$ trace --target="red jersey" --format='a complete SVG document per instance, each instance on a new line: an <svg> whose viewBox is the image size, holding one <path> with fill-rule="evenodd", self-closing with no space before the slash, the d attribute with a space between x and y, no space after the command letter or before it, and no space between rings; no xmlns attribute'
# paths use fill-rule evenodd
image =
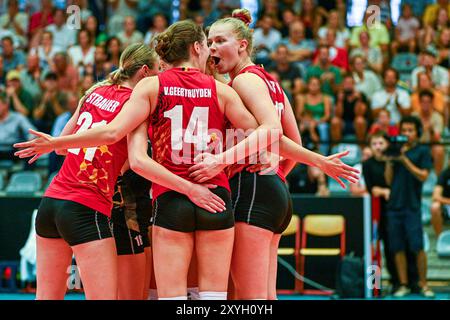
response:
<svg viewBox="0 0 450 320"><path fill-rule="evenodd" d="M110 217L112 208L112 199L117 178L127 158L127 142L126 137L113 144L87 148L69 149L62 167L46 191L44 196L59 199L73 201L93 209ZM87 97L80 111L75 132L82 131L109 123L115 118L131 95L132 89L115 85L98 87Z"/></svg>
<svg viewBox="0 0 450 320"><path fill-rule="evenodd" d="M285 104L284 106L285 98L284 93L280 85L276 79L267 72L265 70L263 67L256 65L251 65L241 70L238 75L240 74L249 72L254 74L261 78L266 84L271 98L280 120L284 117L285 109ZM236 173L240 172L249 165L243 164L236 164L229 167L229 178L233 177ZM280 165L278 168L276 173L285 183L286 178ZM232 80L229 84L231 86L232 84Z"/></svg>
<svg viewBox="0 0 450 320"><path fill-rule="evenodd" d="M219 106L214 78L204 74L197 69L189 68L173 68L159 74L159 90L157 107L150 118L150 124L149 135L152 142L154 160L162 165L173 173L187 180L193 181L189 176L188 169L194 164L193 159L200 153L207 152L215 154L223 152L223 142L225 137L226 123L225 117ZM230 190L226 174L222 172L207 182ZM157 184L152 185L152 196L155 200L161 194L171 190Z"/></svg>

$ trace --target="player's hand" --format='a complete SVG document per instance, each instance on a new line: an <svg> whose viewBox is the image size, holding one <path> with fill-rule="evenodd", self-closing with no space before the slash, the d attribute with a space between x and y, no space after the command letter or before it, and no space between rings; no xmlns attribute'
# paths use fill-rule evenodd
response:
<svg viewBox="0 0 450 320"><path fill-rule="evenodd" d="M274 174L278 168L281 158L278 154L267 152L263 152L260 156L260 163L255 164L250 166L246 168L247 171L253 173L258 171L260 176L261 175Z"/></svg>
<svg viewBox="0 0 450 320"><path fill-rule="evenodd" d="M209 184L203 185L193 184L189 191L187 195L192 202L198 206L212 213L222 212L226 209L224 201L217 195L211 192L208 188L216 188L216 185Z"/></svg>
<svg viewBox="0 0 450 320"><path fill-rule="evenodd" d="M202 153L195 157L194 161L195 165L194 165L188 169L190 178L194 179L194 181L198 183L202 183L207 181L214 177L222 171L226 166L226 164L220 163L216 156L209 153Z"/></svg>
<svg viewBox="0 0 450 320"><path fill-rule="evenodd" d="M52 143L53 137L47 134L33 130L34 129L29 129L29 133L34 134L37 138L30 140L26 142L17 143L13 145L14 148L23 149L15 152L15 156L22 158L26 158L33 157L27 162L30 164L37 160L42 154L48 153L54 150L53 144Z"/></svg>
<svg viewBox="0 0 450 320"><path fill-rule="evenodd" d="M325 158L325 160L318 167L327 175L335 180L340 184L343 189L347 189L345 185L341 179L345 179L352 183L357 183L359 180L359 170L352 167L343 163L341 159L349 154L349 150L331 155Z"/></svg>

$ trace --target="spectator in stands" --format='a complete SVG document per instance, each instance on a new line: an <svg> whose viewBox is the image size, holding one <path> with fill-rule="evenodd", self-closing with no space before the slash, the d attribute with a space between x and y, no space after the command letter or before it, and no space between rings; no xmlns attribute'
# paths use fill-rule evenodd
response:
<svg viewBox="0 0 450 320"><path fill-rule="evenodd" d="M391 187L390 197L387 206L388 227L387 227L391 250L395 255L395 260L400 286L394 293L394 297L403 297L412 291L408 287L408 277L407 273L408 265L405 252L408 249L416 254L417 259L416 263L419 276L419 285L424 296L429 298L434 297L434 292L427 286L427 259L423 242L423 228L421 218L421 200L423 183L427 178L432 167L431 155L428 147L418 144L421 128L420 120L412 116L403 117L400 123L400 133L408 138L408 142L403 148L399 157L391 158L386 162L385 173L387 185Z"/></svg>
<svg viewBox="0 0 450 320"><path fill-rule="evenodd" d="M438 182L434 189L432 197L431 214L432 215L431 222L435 233L437 237L442 233L443 229L443 222L450 219L450 165L442 172L438 179Z"/></svg>
<svg viewBox="0 0 450 320"><path fill-rule="evenodd" d="M200 9L199 14L203 16L205 18L204 23L205 27L209 26L214 22L220 18L220 12L217 8L217 1L200 0L200 4L201 10Z"/></svg>
<svg viewBox="0 0 450 320"><path fill-rule="evenodd" d="M392 124L390 116L390 112L387 109L383 108L378 112L378 115L374 122L371 126L369 130L369 135L372 135L379 132L384 132L390 137L396 136L399 135L399 129L397 125L398 124Z"/></svg>
<svg viewBox="0 0 450 320"><path fill-rule="evenodd" d="M98 23L97 17L93 16L89 16L86 21L84 25L84 28L90 33L91 37L90 36L91 42L91 46L95 46L101 44L105 44L108 38L108 35L104 32L100 32L99 28Z"/></svg>
<svg viewBox="0 0 450 320"><path fill-rule="evenodd" d="M304 165L306 164L297 164L295 167L286 178L289 186L289 191L293 194L297 193L304 194L313 194L324 197L329 196L330 192L327 186L327 179L324 173L319 169L315 167Z"/></svg>
<svg viewBox="0 0 450 320"><path fill-rule="evenodd" d="M384 263L389 274L390 281L394 292L399 288L399 281L395 264L394 254L390 250L390 244L387 231L387 219L388 219L386 207L389 199L391 190L386 181L384 175L386 162L384 160L384 153L388 147L389 143L389 138L384 131L379 131L370 135L368 142L373 155L372 157L363 162L362 172L367 190L372 197L379 198L380 204L380 213L378 225L378 238L383 242L385 262Z"/></svg>
<svg viewBox="0 0 450 320"><path fill-rule="evenodd" d="M290 54L290 60L297 63L304 74L308 66L310 66L312 60L313 54L316 49L316 45L314 41L305 38L304 27L302 23L298 21L294 21L289 27L289 37L281 41L288 47Z"/></svg>
<svg viewBox="0 0 450 320"><path fill-rule="evenodd" d="M281 34L278 30L274 28L273 24L273 20L271 16L265 15L259 21L259 28L256 29L253 34L253 43L256 50L255 63L260 64L268 64L270 61L270 53L274 52L281 40Z"/></svg>
<svg viewBox="0 0 450 320"><path fill-rule="evenodd" d="M391 44L392 56L396 55L400 47L401 48L407 48L408 52L414 53L416 48L416 39L418 35L420 24L419 20L413 15L412 11L411 6L407 4L403 4L401 16L398 21L397 26L395 29L395 40Z"/></svg>
<svg viewBox="0 0 450 320"><path fill-rule="evenodd" d="M138 13L137 7L138 5L138 1L132 0L109 0L108 3L108 18L109 16L107 28L109 36L116 35L123 30L123 25L126 17L131 16L137 19Z"/></svg>
<svg viewBox="0 0 450 320"><path fill-rule="evenodd" d="M77 108L78 104L78 95L74 93L70 92L67 95L67 109L68 110L57 116L51 130L51 136L55 137L60 136L65 126L75 112ZM64 156L58 155L54 152L49 153L49 175L59 170L64 160Z"/></svg>
<svg viewBox="0 0 450 320"><path fill-rule="evenodd" d="M350 35L350 31L343 25L339 19L339 13L336 9L329 12L327 25L321 27L318 31L318 37L323 40L326 39L328 29L329 30L335 30L336 34L334 46L338 48L343 48L347 49L349 46Z"/></svg>
<svg viewBox="0 0 450 320"><path fill-rule="evenodd" d="M25 89L21 83L20 76L20 72L16 70L12 70L7 73L6 79L6 93L9 100L9 105L10 109L23 115L31 119L34 105L34 101L30 93Z"/></svg>
<svg viewBox="0 0 450 320"><path fill-rule="evenodd" d="M21 48L26 48L28 41L27 37L28 25L28 20L29 18L27 14L19 11L19 7L18 0L8 0L8 12L0 16L0 29L9 30L14 37L18 39Z"/></svg>
<svg viewBox="0 0 450 320"><path fill-rule="evenodd" d="M302 74L299 68L293 63L289 61L289 50L286 45L280 44L277 48L275 52L272 65L268 69L277 73L279 81L282 87L285 91L287 95L294 99L299 93L300 95L303 88Z"/></svg>
<svg viewBox="0 0 450 320"><path fill-rule="evenodd" d="M342 80L341 71L336 67L332 65L329 57L330 55L328 46L321 45L318 50L317 63L307 69L306 79L308 82L311 77L316 77L320 79L322 92L334 98L339 90Z"/></svg>
<svg viewBox="0 0 450 320"><path fill-rule="evenodd" d="M143 33L147 31L149 27L152 23L154 18L162 13L168 13L166 14L172 13L174 9L172 1L160 0L138 0L138 10L139 14L137 18L137 29ZM208 5L212 1L206 1ZM164 18L167 20L167 17ZM206 17L206 15L203 16Z"/></svg>
<svg viewBox="0 0 450 320"><path fill-rule="evenodd" d="M355 134L358 141L361 142L365 141L368 123L365 117L366 113L368 110L368 104L365 95L357 91L355 85L354 80L351 74L345 74L343 78L343 84L341 89L338 94L337 98L336 107L334 111L334 115L331 121L331 139L335 142L342 140L343 135Z"/></svg>
<svg viewBox="0 0 450 320"><path fill-rule="evenodd" d="M388 51L390 40L388 29L386 27L383 23L377 21L377 19L372 19L373 12L370 10L366 10L363 20L363 24L361 26L355 27L352 30L351 36L350 45L355 48L359 47L363 45L360 35L363 31L368 32L370 41L369 46L373 48L380 47L381 51L387 53ZM369 18L371 25L368 25Z"/></svg>
<svg viewBox="0 0 450 320"><path fill-rule="evenodd" d="M433 26L437 19L438 19L438 15L439 11L441 8L447 11L448 15L450 15L450 5L447 0L437 0L436 4L431 4L426 7L425 12L423 16L423 22L424 26Z"/></svg>
<svg viewBox="0 0 450 320"><path fill-rule="evenodd" d="M418 17L422 17L425 11L427 5L428 5L431 3L435 2L435 0L402 0L402 4L407 4L411 6L413 13L414 16Z"/></svg>
<svg viewBox="0 0 450 320"><path fill-rule="evenodd" d="M25 57L22 51L18 49L14 49L12 37L5 37L1 39L2 48L3 66L5 73L15 69L19 70L23 68L25 64Z"/></svg>
<svg viewBox="0 0 450 320"><path fill-rule="evenodd" d="M282 10L282 22L281 20L282 25L279 30L281 33L283 38L289 37L289 33L290 25L293 23L298 20L298 19L294 11L290 8L286 8Z"/></svg>
<svg viewBox="0 0 450 320"><path fill-rule="evenodd" d="M117 36L120 40L122 44L122 50L123 50L128 46L131 44L139 42L143 42L144 38L141 32L137 30L136 29L136 24L135 20L132 16L128 16L124 18L123 31L119 32Z"/></svg>
<svg viewBox="0 0 450 320"><path fill-rule="evenodd" d="M439 36L434 43L430 44L427 49L431 51L436 53L436 63L443 67L448 69L450 66L450 28L444 28L439 34Z"/></svg>
<svg viewBox="0 0 450 320"><path fill-rule="evenodd" d="M19 113L14 111L10 111L8 104L8 98L5 92L0 92L0 160L16 160L14 153L15 151L12 146L15 143L28 139L33 138L28 132L30 128L34 129L34 128L30 121L26 117Z"/></svg>
<svg viewBox="0 0 450 320"><path fill-rule="evenodd" d="M158 13L153 17L152 22L150 29L146 32L144 39L144 43L148 45L152 45L151 44L152 39L162 32L167 28L168 24L168 23L167 19L165 15L161 13Z"/></svg>
<svg viewBox="0 0 450 320"><path fill-rule="evenodd" d="M69 58L67 54L62 52L55 54L53 61L54 63L54 71L57 75L58 81L58 90L65 91L70 91L74 92L77 90L78 82L79 77L78 72L74 66L70 64Z"/></svg>
<svg viewBox="0 0 450 320"><path fill-rule="evenodd" d="M427 49L429 45L433 43L437 39L440 37L440 33L444 30L450 27L450 23L449 16L447 10L440 8L438 11L437 19L435 21L433 25L426 25L420 30L419 35L420 44L422 49Z"/></svg>
<svg viewBox="0 0 450 320"><path fill-rule="evenodd" d="M355 83L356 90L364 94L369 102L374 93L382 89L382 85L380 80L377 74L375 74L372 70L366 69L366 62L364 56L360 55L355 55L351 60L351 69L352 73Z"/></svg>
<svg viewBox="0 0 450 320"><path fill-rule="evenodd" d="M336 31L332 29L329 29L326 34L326 38L321 40L322 44L328 46L330 55L329 58L332 65L338 67L341 71L343 73L347 72L349 68L348 59L348 51L344 48L339 48L334 45L336 41Z"/></svg>
<svg viewBox="0 0 450 320"><path fill-rule="evenodd" d="M81 29L78 34L78 44L68 49L68 54L71 59L72 63L77 69L80 75L82 75L86 66L93 65L94 61L95 47L91 45L91 34L85 29Z"/></svg>
<svg viewBox="0 0 450 320"><path fill-rule="evenodd" d="M383 68L383 54L379 46L371 45L370 42L370 33L366 31L361 31L359 34L360 46L351 50L350 55L350 59L357 55L366 57L367 67L373 71L377 74L380 74Z"/></svg>
<svg viewBox="0 0 450 320"><path fill-rule="evenodd" d="M54 22L53 13L53 5L52 0L41 0L41 7L40 11L35 13L31 15L29 23L28 33L30 38L29 46L34 47L38 45L41 34L45 29L48 26Z"/></svg>
<svg viewBox="0 0 450 320"><path fill-rule="evenodd" d="M308 110L304 110L303 112L297 115L298 126L302 139L302 145L306 148L310 150L315 150L319 147L320 139L319 133L317 129L317 124L313 117L312 112Z"/></svg>
<svg viewBox="0 0 450 320"><path fill-rule="evenodd" d="M298 122L302 122L302 115L304 115L304 111L308 111L312 116L311 125L318 130L319 136L322 143L319 148L324 155L328 152L329 130L329 124L331 113L331 98L323 92L321 92L321 82L319 78L315 76L311 76L308 81L307 88L307 92L303 95L297 96L296 103L296 117Z"/></svg>
<svg viewBox="0 0 450 320"><path fill-rule="evenodd" d="M412 114L419 118L423 127L422 134L419 138L421 143L428 144L432 144L431 149L431 153L433 160L434 167L436 175L440 175L444 165L445 151L444 146L440 144L444 125L443 116L438 112L434 110L434 96L432 92L428 90L422 90L419 94L420 112Z"/></svg>
<svg viewBox="0 0 450 320"><path fill-rule="evenodd" d="M444 94L448 93L449 80L449 76L448 71L444 68L436 64L436 58L435 53L429 50L424 50L421 54L419 66L415 68L412 72L411 79L411 85L415 91L418 84L418 78L417 76L419 72L425 72L431 75L434 86Z"/></svg>
<svg viewBox="0 0 450 320"><path fill-rule="evenodd" d="M95 62L93 66L91 67L86 68L86 74L92 74L96 82L97 81L102 81L106 78L109 73L116 69L112 65L108 64L107 63L107 59L108 57L106 52L106 48L100 45L96 47L95 56Z"/></svg>
<svg viewBox="0 0 450 320"><path fill-rule="evenodd" d="M445 97L441 91L435 89L432 82L430 74L422 71L422 72L417 73L418 83L417 88L411 96L411 105L413 112L419 113L421 111L421 107L419 97L419 93L424 90L427 90L432 92L434 98L433 103L434 110L438 112L443 116L445 115L445 111L444 113L446 103L445 101Z"/></svg>
<svg viewBox="0 0 450 320"><path fill-rule="evenodd" d="M305 35L307 39L315 39L318 30L321 25L324 19L323 12L315 5L313 0L302 0L302 3L300 15L300 20L303 24L305 28Z"/></svg>
<svg viewBox="0 0 450 320"><path fill-rule="evenodd" d="M362 196L368 193L364 178L365 177L361 175L359 180L357 183L353 183L349 184L349 190L351 195L354 196ZM357 163L352 167L360 171L361 173L362 171L363 163L373 156L373 153L371 148L366 146L362 148L361 162Z"/></svg>
<svg viewBox="0 0 450 320"><path fill-rule="evenodd" d="M112 68L117 68L119 67L120 55L122 51L121 50L121 44L120 40L116 37L111 37L107 42L106 44L108 56L108 64L110 64Z"/></svg>
<svg viewBox="0 0 450 320"><path fill-rule="evenodd" d="M81 9L80 12L81 19L82 23L88 22L87 21L90 16L93 16L93 12L88 8L88 0L69 0L71 3L71 5L75 5L79 7ZM91 1L89 0L89 5L92 6L95 1ZM64 1L66 0L61 0Z"/></svg>
<svg viewBox="0 0 450 320"><path fill-rule="evenodd" d="M35 54L30 53L27 57L27 67L20 71L20 80L23 87L25 87L32 97L35 102L38 100L42 92L41 85L41 75L42 73L39 64L39 57Z"/></svg>
<svg viewBox="0 0 450 320"><path fill-rule="evenodd" d="M65 93L58 90L58 78L57 74L50 72L45 76L44 81L44 89L43 94L38 107L34 109L33 114L36 127L41 131L46 133L50 133L54 122L56 118L67 110L67 97Z"/></svg>
<svg viewBox="0 0 450 320"><path fill-rule="evenodd" d="M0 89L4 88L4 87L6 83L6 73L4 69L3 56L0 55Z"/></svg>
<svg viewBox="0 0 450 320"><path fill-rule="evenodd" d="M54 45L53 40L53 34L49 31L43 31L42 34L40 44L39 46L30 50L30 54L37 54L39 58L40 62L40 68L45 71L49 69L54 57L56 53L64 51L63 49Z"/></svg>
<svg viewBox="0 0 450 320"><path fill-rule="evenodd" d="M377 118L379 111L384 108L390 112L391 119L394 124L398 123L402 116L409 115L411 111L410 98L409 93L405 90L397 87L398 77L398 72L392 68L388 68L383 72L384 84L384 88L373 95L371 103L372 117Z"/></svg>
<svg viewBox="0 0 450 320"><path fill-rule="evenodd" d="M52 33L53 37L53 42L55 46L60 48L65 51L71 46L75 44L76 40L76 30L70 27L66 23L66 14L65 10L57 9L54 14L54 23L46 27L46 30Z"/></svg>

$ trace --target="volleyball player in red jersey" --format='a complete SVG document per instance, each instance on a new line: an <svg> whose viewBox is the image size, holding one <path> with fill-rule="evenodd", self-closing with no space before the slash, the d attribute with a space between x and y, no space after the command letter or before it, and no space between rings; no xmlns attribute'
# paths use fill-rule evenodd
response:
<svg viewBox="0 0 450 320"><path fill-rule="evenodd" d="M142 80L134 89L130 99L119 114L110 124L80 133L56 138L36 132L37 139L15 145L25 149L15 153L21 157L33 156L32 161L41 154L55 149L115 143L131 131L128 148L130 165L134 171L153 182L154 212L153 242L154 266L159 299L175 298L186 299L186 280L194 244L197 255L199 291L202 299L225 299L234 234L234 221L229 204L224 211L223 202L229 202L228 180L223 173L207 182L220 186L213 191L225 199L218 203L216 194L210 197L209 210L220 214L210 214L198 207L194 197L189 201L181 194L179 185L169 189L162 186L158 178L149 169L150 162L145 148L149 123L152 122L154 158L181 177L189 177L188 167L183 161L192 161L195 155L194 150L205 151L224 137L226 118L235 126L245 130L258 127L255 119L244 106L238 95L228 86L215 81L212 77L203 74L209 54L205 35L199 26L191 21L182 21L174 24L158 36L157 52L163 59L175 67L159 75ZM269 120L244 141L227 151L225 155L236 153L240 156L247 149L250 154L255 153L258 146L256 142L259 133L264 131L267 137L273 134L275 142L280 136L279 125ZM266 140L260 147L267 147ZM180 157L179 150L185 153Z"/></svg>
<svg viewBox="0 0 450 320"><path fill-rule="evenodd" d="M117 258L115 244L112 236L109 222L112 206L112 196L117 177L127 158L127 140L123 137L116 142L92 147L80 149L69 149L67 156L61 169L48 188L40 205L36 220L37 244L37 299L63 299L66 291L67 269L71 262L72 254L76 257L87 299L117 299ZM68 127L75 125L75 132L81 132L105 125L116 117L130 96L132 89L138 81L151 74L158 58L146 45L136 44L127 48L121 56L121 67L117 72L113 73L109 81L95 86L83 97ZM170 186L187 194L200 205L218 210L223 210L222 201L204 187L193 184L171 173L151 159L146 169L153 175L158 183ZM147 141L143 149L147 150ZM51 137L43 135L46 139Z"/></svg>
<svg viewBox="0 0 450 320"><path fill-rule="evenodd" d="M326 157L314 153L292 143L302 144L291 106L278 82L261 67L251 62L252 40L252 32L248 26L252 19L247 9L233 11L233 17L219 20L210 27L208 38L211 55L218 73L223 74L228 73L232 80L230 84L240 96L244 103L260 124L275 117L281 124L284 135L280 141L280 150L285 159L279 165L275 175L259 175L254 172L259 166L232 166L230 184L232 190L233 208L235 212L235 241L231 269L232 278L235 288L233 296L238 299L276 299L276 283L277 251L281 234L289 223L292 213L290 197L285 181L285 176L292 170L296 161L319 167L327 174L343 185L341 178L345 178L352 182L357 181L356 170L343 164L339 159L349 153L346 152ZM201 157L208 160L208 164L202 162L191 168L192 176L199 182L209 179L225 166L218 160L220 155L213 156L203 155Z"/></svg>

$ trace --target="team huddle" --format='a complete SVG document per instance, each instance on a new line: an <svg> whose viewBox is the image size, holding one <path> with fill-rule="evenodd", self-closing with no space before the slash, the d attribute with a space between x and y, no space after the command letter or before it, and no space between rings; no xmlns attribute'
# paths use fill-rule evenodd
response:
<svg viewBox="0 0 450 320"><path fill-rule="evenodd" d="M277 251L282 232L288 227L292 214L291 201L285 178L298 162L315 166L344 186L342 178L354 183L358 181L358 171L340 161L348 151L326 157L303 148L292 107L277 81L261 67L252 63L252 34L250 13L245 9L233 11L233 17L217 20L205 34L201 27L189 20L177 22L156 37L154 49L142 44L129 45L121 56L119 69L110 74L107 80L96 84L81 98L77 109L58 138L30 130L37 139L16 144L17 156L35 161L42 154L53 151L66 156L63 166L46 191L40 205L36 219L37 247L37 299L63 299L66 291L67 269L75 255L87 299L139 299L184 300L188 298L206 300L247 299L276 299ZM221 138L234 129L250 133L226 149ZM255 155L265 155L256 162L248 160ZM229 84L221 82L223 74L230 78Z"/></svg>

